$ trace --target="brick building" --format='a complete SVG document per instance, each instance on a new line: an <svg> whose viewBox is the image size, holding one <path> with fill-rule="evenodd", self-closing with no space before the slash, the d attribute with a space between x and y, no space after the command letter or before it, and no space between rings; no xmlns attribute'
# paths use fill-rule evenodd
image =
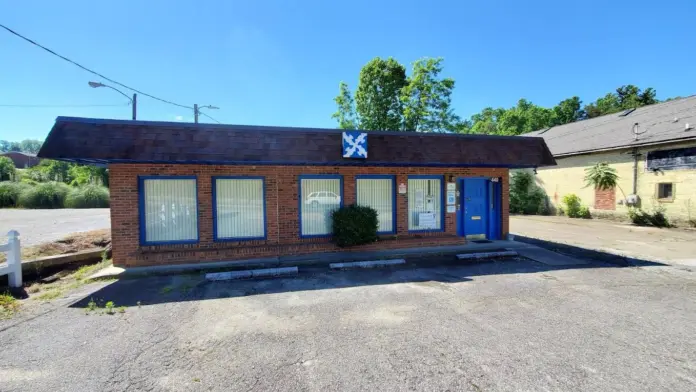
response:
<svg viewBox="0 0 696 392"><path fill-rule="evenodd" d="M15 151L0 153L0 156L8 157L12 160L16 168L22 169L26 168L30 168L35 166L39 164L40 160L36 155L28 153Z"/></svg>
<svg viewBox="0 0 696 392"><path fill-rule="evenodd" d="M472 238L501 239L508 233L508 168L536 167L556 164L541 138L390 132L369 132L316 129L105 120L59 117L39 153L40 157L84 163L108 164L110 176L113 257L115 265L131 266L236 260L339 250L330 239L330 213L339 206L356 203L371 206L379 212L379 242L350 249L363 250L461 244Z"/></svg>

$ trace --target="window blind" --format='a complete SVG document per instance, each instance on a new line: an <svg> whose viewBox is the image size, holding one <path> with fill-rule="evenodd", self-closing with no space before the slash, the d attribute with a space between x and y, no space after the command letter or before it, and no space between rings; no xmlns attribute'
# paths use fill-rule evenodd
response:
<svg viewBox="0 0 696 392"><path fill-rule="evenodd" d="M217 178L215 182L216 239L242 239L261 238L265 237L264 191L263 186L264 182L262 178L238 179L229 179Z"/></svg>
<svg viewBox="0 0 696 392"><path fill-rule="evenodd" d="M357 204L371 207L377 211L378 215L378 232L385 233L394 232L395 226L394 217L394 192L395 192L393 179L389 178L381 178L377 179L365 178L358 178L356 181L357 195Z"/></svg>
<svg viewBox="0 0 696 392"><path fill-rule="evenodd" d="M194 242L198 240L198 223L196 185L196 179L144 179L142 183L143 201L144 228L145 232L144 238L146 243L177 242L185 242L190 241Z"/></svg>

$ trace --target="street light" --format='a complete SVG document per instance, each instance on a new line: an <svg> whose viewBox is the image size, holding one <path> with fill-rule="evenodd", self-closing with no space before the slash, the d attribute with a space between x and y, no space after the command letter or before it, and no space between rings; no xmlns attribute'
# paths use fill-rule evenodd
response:
<svg viewBox="0 0 696 392"><path fill-rule="evenodd" d="M197 123L198 123L198 118L200 113L200 109L204 108L213 109L218 109L220 108L212 105L198 106L198 104L194 104L194 122Z"/></svg>
<svg viewBox="0 0 696 392"><path fill-rule="evenodd" d="M137 104L137 94L133 94L132 98L126 94L119 90L111 86L103 84L104 83L90 81L88 84L90 87L95 88L104 87L109 88L119 93L127 98L132 106L132 120L136 120Z"/></svg>

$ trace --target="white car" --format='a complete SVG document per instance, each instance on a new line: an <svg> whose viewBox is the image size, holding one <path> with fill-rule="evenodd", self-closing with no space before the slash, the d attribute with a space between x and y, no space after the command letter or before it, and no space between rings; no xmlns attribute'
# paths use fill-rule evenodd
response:
<svg viewBox="0 0 696 392"><path fill-rule="evenodd" d="M313 192L309 194L305 202L306 205L316 206L321 205L338 205L341 201L341 197L332 192L326 191L321 191L317 192Z"/></svg>

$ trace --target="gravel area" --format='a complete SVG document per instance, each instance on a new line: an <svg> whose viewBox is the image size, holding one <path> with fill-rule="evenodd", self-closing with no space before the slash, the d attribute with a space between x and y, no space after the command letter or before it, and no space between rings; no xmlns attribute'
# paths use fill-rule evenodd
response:
<svg viewBox="0 0 696 392"><path fill-rule="evenodd" d="M8 231L17 230L21 236L22 245L28 246L56 240L75 232L79 232L110 228L110 209L66 209L44 210L0 209L0 242L3 242Z"/></svg>
<svg viewBox="0 0 696 392"><path fill-rule="evenodd" d="M0 321L0 378L3 391L477 391L696 391L696 274L674 267L619 268L595 263L578 268L558 268L523 260L473 265L330 272L321 270L286 279L216 282L205 282L200 275L131 279L110 283L95 283L49 304L27 306L13 320ZM124 313L113 315L87 315L85 308L90 298L128 306Z"/></svg>

